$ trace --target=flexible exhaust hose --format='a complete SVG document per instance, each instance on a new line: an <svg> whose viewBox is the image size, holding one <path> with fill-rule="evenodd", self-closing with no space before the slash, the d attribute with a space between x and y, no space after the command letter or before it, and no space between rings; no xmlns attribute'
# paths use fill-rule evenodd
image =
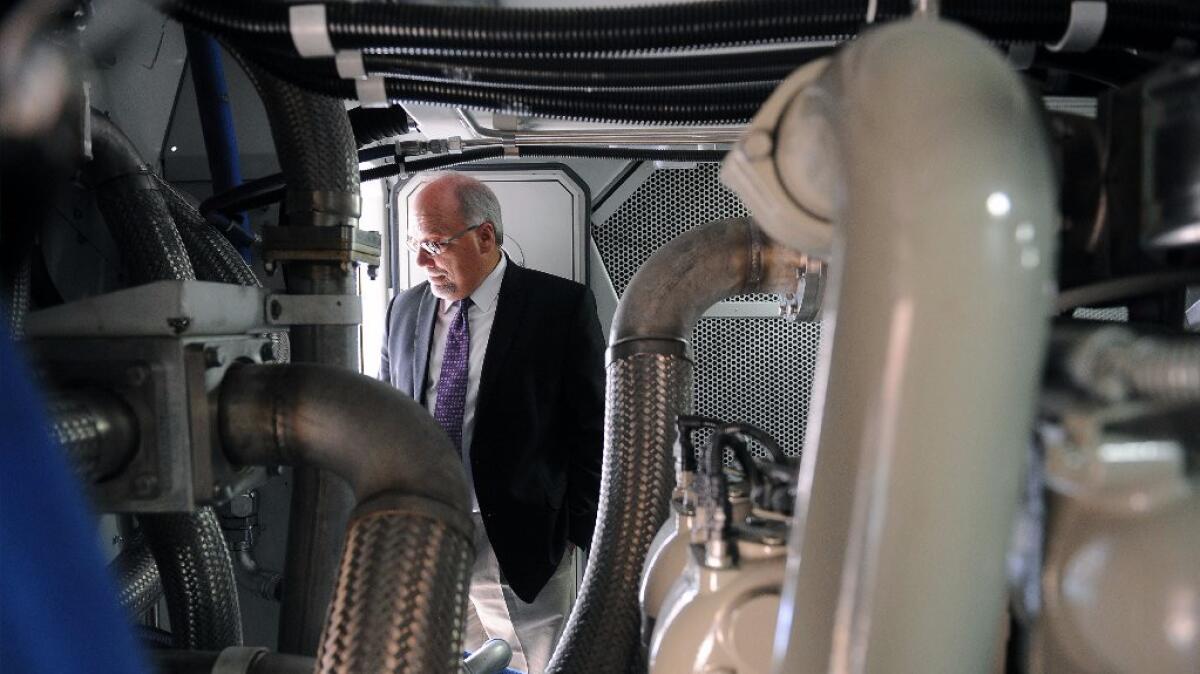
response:
<svg viewBox="0 0 1200 674"><path fill-rule="evenodd" d="M463 618L473 553L466 484L461 465L442 430L419 404L382 382L336 367L293 363L280 366L236 365L228 371L217 398L220 436L229 460L242 465L304 465L320 467L346 479L357 501L347 533L334 597L322 635L318 659L320 672L455 672L459 665Z"/></svg>
<svg viewBox="0 0 1200 674"><path fill-rule="evenodd" d="M10 339L17 340L23 339L25 322L30 306L32 249L32 242L22 241L12 244L16 249L13 255L4 257L3 266L3 278L0 278L0 290L4 294L0 299L0 314L3 318Z"/></svg>
<svg viewBox="0 0 1200 674"><path fill-rule="evenodd" d="M240 645L242 641L240 611L230 555L217 517L211 508L202 508L191 514L140 516L139 520L157 564L168 601L168 608L174 643L177 648L192 650L208 650Z"/></svg>
<svg viewBox="0 0 1200 674"><path fill-rule="evenodd" d="M163 594L163 588L157 565L148 545L143 532L138 531L126 541L122 550L117 557L110 563L109 567L117 583L119 604L129 615L135 621L156 605Z"/></svg>
<svg viewBox="0 0 1200 674"><path fill-rule="evenodd" d="M740 0L736 2L691 2L616 8L520 9L395 4L325 3L329 40L335 50L378 49L400 46L440 54L466 49L544 53L597 53L812 40L839 40L858 34L865 25L911 16L911 0L881 0L877 3L861 2L850 8L843 0ZM997 41L1054 43L1068 30L1071 3L1040 0L945 0L940 6L940 16L966 24ZM1159 50L1169 48L1177 38L1194 39L1200 34L1200 9L1190 0L1107 0L1108 22L1098 45ZM184 21L218 33L251 39L275 49L292 49L287 7L271 3L219 3L176 0L166 7Z"/></svg>
<svg viewBox="0 0 1200 674"><path fill-rule="evenodd" d="M120 397L99 388L87 388L82 390L58 391L48 399L47 408L51 422L51 435L64 450L78 478L89 485L114 476L131 460L138 450L139 430L137 419L132 410Z"/></svg>
<svg viewBox="0 0 1200 674"><path fill-rule="evenodd" d="M673 455L677 417L690 411L692 367L687 341L696 322L708 307L724 298L745 292L778 292L795 286L795 270L805 259L764 239L748 218L712 222L682 234L658 250L636 273L618 306L611 333L607 373L604 460L599 510L591 556L577 602L547 671L562 674L625 672L640 667L638 585L649 546L667 515L673 480Z"/></svg>
<svg viewBox="0 0 1200 674"><path fill-rule="evenodd" d="M238 51L232 50L262 98L287 186L284 208L289 224L301 226L355 226L361 210L355 138L346 111L339 101L314 95L272 75L245 59ZM279 633L279 651L314 656L320 644L322 625L329 608L348 519L354 499L346 485L332 476L307 466L295 471L288 532L288 542ZM354 325L297 326L291 333L291 356L294 361L323 363L357 370L359 361L358 327ZM292 262L282 268L288 292L299 295L356 295L356 278L351 267L336 261Z"/></svg>
<svg viewBox="0 0 1200 674"><path fill-rule="evenodd" d="M242 643L241 618L231 559L215 513L209 508L202 508L191 514L140 515L139 519L157 564L167 598L176 645L187 648L222 648ZM153 281L195 279L195 273L158 182L127 136L103 115L92 112L92 143L94 160L84 167L84 176L96 190L101 212L129 265L134 284Z"/></svg>
<svg viewBox="0 0 1200 674"><path fill-rule="evenodd" d="M94 111L91 115L93 160L84 166L84 179L95 189L101 214L119 245L130 272L131 284L136 285L158 280L194 279L195 275L182 241L169 212L165 199L154 178L150 167L141 158L129 138L104 115Z"/></svg>

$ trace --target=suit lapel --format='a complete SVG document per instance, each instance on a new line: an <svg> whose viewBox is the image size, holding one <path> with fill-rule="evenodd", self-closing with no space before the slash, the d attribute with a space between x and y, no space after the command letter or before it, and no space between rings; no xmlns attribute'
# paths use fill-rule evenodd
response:
<svg viewBox="0 0 1200 674"><path fill-rule="evenodd" d="M412 353L414 354L412 375L413 387L413 398L420 404L425 405L424 389L437 309L439 303L427 287L418 306L417 323L417 328L413 337L414 341Z"/></svg>
<svg viewBox="0 0 1200 674"><path fill-rule="evenodd" d="M481 372L477 408L494 395L500 374L500 366L507 358L524 315L528 294L522 291L526 272L509 259L498 298L496 311ZM476 440L481 436L477 429L475 435ZM480 419L478 412L476 418Z"/></svg>

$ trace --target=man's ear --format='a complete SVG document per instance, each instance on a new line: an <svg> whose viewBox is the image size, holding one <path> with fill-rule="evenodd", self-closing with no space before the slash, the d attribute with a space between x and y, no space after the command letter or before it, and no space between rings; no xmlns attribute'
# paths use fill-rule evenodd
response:
<svg viewBox="0 0 1200 674"><path fill-rule="evenodd" d="M482 252L489 253L497 247L495 230L493 222L486 221L481 224L477 231L479 241Z"/></svg>

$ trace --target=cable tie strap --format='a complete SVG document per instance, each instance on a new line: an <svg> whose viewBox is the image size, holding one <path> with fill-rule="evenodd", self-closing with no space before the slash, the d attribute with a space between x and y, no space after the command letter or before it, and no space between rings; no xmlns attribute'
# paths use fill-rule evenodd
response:
<svg viewBox="0 0 1200 674"><path fill-rule="evenodd" d="M384 78L380 77L368 77L361 79L355 80L355 85L357 97L361 106L365 108L389 108L390 102L386 90Z"/></svg>
<svg viewBox="0 0 1200 674"><path fill-rule="evenodd" d="M324 4L313 4L311 5L293 5L289 7L289 30L297 53L304 58L325 57L335 56L335 52L329 35Z"/></svg>
<svg viewBox="0 0 1200 674"><path fill-rule="evenodd" d="M1071 3L1070 17L1067 28L1061 39L1053 45L1046 45L1053 52L1082 52L1090 50L1099 42L1107 21L1107 0L1076 0Z"/></svg>
<svg viewBox="0 0 1200 674"><path fill-rule="evenodd" d="M337 52L335 59L336 70L340 78L349 80L356 79L363 79L367 78L367 74L361 50L343 50Z"/></svg>

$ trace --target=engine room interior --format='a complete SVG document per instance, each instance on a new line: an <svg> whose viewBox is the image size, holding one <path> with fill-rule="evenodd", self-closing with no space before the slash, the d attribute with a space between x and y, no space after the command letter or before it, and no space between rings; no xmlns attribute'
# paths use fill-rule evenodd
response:
<svg viewBox="0 0 1200 674"><path fill-rule="evenodd" d="M0 408L0 670L7 672L737 674L944 672L1197 674L1200 658L1200 3L1187 0L20 0L0 9L0 372L9 403Z"/></svg>

